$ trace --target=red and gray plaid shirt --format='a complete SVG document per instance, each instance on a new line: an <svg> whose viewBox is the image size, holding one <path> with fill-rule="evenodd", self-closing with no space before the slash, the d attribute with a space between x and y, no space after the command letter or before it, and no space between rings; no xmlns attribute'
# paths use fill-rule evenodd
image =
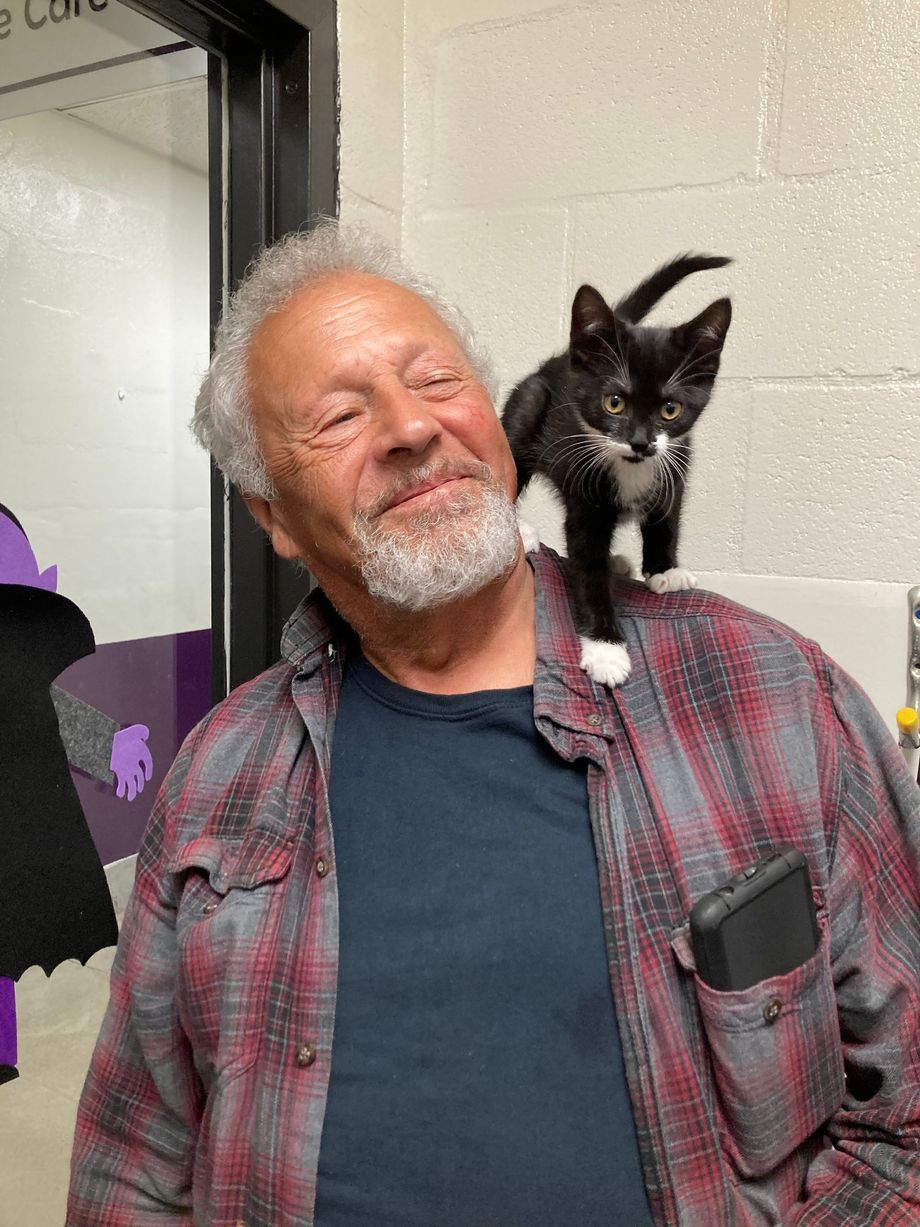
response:
<svg viewBox="0 0 920 1227"><path fill-rule="evenodd" d="M563 759L585 758L611 979L650 1202L657 1223L696 1227L827 1224L874 1227L920 1222L920 798L892 738L858 687L810 643L784 627L707 593L654 596L635 584L622 584L617 606L634 665L629 682L612 693L593 684L578 667L579 651L561 562L545 549L536 559L538 648L534 686L535 726ZM346 644L325 600L317 594L293 618L284 635L284 661L233 693L190 735L161 791L138 859L137 878L113 969L111 999L79 1109L67 1222L70 1227L142 1227L192 1221L204 1227L307 1227L312 1221L335 1016L338 950L336 864L329 814L329 754ZM809 859L822 935L816 957L792 972L740 992L718 993L696 978L687 937L687 915L695 899L780 842L800 848Z"/></svg>

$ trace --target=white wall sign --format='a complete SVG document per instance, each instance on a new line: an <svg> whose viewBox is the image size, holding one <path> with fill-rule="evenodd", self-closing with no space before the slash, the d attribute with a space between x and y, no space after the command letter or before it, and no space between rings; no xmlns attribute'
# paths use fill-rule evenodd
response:
<svg viewBox="0 0 920 1227"><path fill-rule="evenodd" d="M0 120L45 110L62 109L90 101L203 75L206 54L190 46L171 30L112 0L0 0Z"/></svg>
<svg viewBox="0 0 920 1227"><path fill-rule="evenodd" d="M21 11L22 17L20 29L37 30L43 28L50 20L53 25L60 24L81 15L81 0L40 0L23 0ZM0 39L6 40L17 30L14 21L14 10L4 7L0 12ZM82 5L83 11L101 12L108 6L108 0L83 0Z"/></svg>

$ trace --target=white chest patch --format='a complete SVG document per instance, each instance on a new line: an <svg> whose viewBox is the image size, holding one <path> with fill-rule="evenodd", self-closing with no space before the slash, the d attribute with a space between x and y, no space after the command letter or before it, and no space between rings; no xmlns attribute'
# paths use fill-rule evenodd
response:
<svg viewBox="0 0 920 1227"><path fill-rule="evenodd" d="M613 468L619 490L621 502L628 507L634 507L646 500L658 484L657 463L651 458L637 464L615 456L613 463Z"/></svg>

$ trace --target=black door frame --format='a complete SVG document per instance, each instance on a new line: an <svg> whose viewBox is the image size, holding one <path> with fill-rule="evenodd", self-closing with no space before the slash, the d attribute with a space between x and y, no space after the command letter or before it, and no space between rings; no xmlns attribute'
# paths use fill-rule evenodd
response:
<svg viewBox="0 0 920 1227"><path fill-rule="evenodd" d="M318 216L337 214L338 160L337 40L334 0L287 0L286 9L297 11L296 19L262 0L223 4L214 0L118 0L222 59L209 70L209 188L211 251L211 338L226 300L258 249ZM212 464L212 676L215 701L277 660L282 625L310 586L310 576L277 558L237 492Z"/></svg>

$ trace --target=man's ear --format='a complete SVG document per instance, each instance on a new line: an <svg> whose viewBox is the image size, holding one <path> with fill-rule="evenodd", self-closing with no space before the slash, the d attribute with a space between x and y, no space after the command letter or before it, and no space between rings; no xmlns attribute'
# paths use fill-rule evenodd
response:
<svg viewBox="0 0 920 1227"><path fill-rule="evenodd" d="M301 558L298 547L288 532L283 520L279 504L254 495L244 493L243 498L249 510L260 526L270 539L274 550L280 557L290 560Z"/></svg>

